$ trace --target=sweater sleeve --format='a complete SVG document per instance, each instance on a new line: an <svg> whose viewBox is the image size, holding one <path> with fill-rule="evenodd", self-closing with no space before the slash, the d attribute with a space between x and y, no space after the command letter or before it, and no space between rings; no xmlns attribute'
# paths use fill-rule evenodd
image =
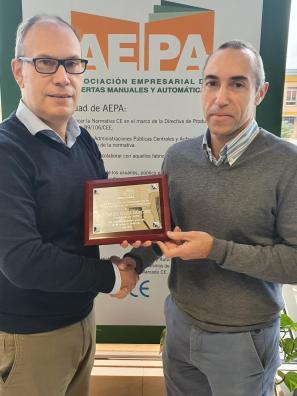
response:
<svg viewBox="0 0 297 396"><path fill-rule="evenodd" d="M150 266L158 259L162 256L162 253L160 249L157 244L151 244L153 245L149 247L145 247L133 248L129 253L125 254L125 258L127 256L131 257L135 260L136 264L136 273L141 274L146 268Z"/></svg>
<svg viewBox="0 0 297 396"><path fill-rule="evenodd" d="M1 139L0 150L0 272L13 284L20 288L53 292L103 292L107 293L111 291L115 282L114 270L110 260L102 260L70 253L51 243L44 242L38 228L38 220L36 216L36 202L34 181L32 175L34 171L34 164L27 153L21 147L10 140Z"/></svg>
<svg viewBox="0 0 297 396"><path fill-rule="evenodd" d="M292 163L289 175L285 172L278 188L278 205L275 217L275 243L267 246L253 245L238 243L215 238L212 249L208 258L213 260L223 268L227 270L233 271L266 281L284 284L290 284L297 283L297 172L296 165Z"/></svg>

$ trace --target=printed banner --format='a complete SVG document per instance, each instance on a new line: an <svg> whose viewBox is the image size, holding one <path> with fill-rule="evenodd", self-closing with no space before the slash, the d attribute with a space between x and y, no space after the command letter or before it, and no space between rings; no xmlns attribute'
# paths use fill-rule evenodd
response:
<svg viewBox="0 0 297 396"><path fill-rule="evenodd" d="M174 143L203 133L206 127L202 112L200 99L203 65L208 55L223 42L237 38L250 42L259 49L261 26L262 0L227 0L223 2L200 0L177 2L161 0L119 0L115 2L99 0L94 4L92 0L61 1L53 0L47 4L38 4L33 0L23 0L23 18L39 13L57 14L74 25L82 35L82 57L89 61L83 80L81 98L75 116L80 125L89 130L100 148L110 178L160 174L162 160L168 147ZM115 300L105 295L98 295L96 309L97 324L126 325L164 325L163 310L163 301L168 293L167 280L171 262L163 258L145 271L135 289L127 299L122 301ZM116 254L122 256L125 251L116 245L100 247L101 253L105 257Z"/></svg>

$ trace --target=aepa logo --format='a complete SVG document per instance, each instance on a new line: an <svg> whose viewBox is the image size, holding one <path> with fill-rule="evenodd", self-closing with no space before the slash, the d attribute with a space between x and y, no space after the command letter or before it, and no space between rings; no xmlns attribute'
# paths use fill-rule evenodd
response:
<svg viewBox="0 0 297 396"><path fill-rule="evenodd" d="M88 69L96 74L107 72L130 72L149 71L156 72L163 71L196 72L202 69L206 58L213 50L214 22L214 11L193 7L186 6L179 12L174 12L174 17L169 17L170 13L166 13L167 19L162 12L157 14L159 19L148 22L142 26L137 22L117 19L73 11L71 13L71 22L78 30L82 36L82 48L83 56L89 60Z"/></svg>

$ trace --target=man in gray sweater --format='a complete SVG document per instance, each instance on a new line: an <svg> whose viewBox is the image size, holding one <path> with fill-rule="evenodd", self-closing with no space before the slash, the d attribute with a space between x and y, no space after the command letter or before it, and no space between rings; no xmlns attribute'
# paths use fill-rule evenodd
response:
<svg viewBox="0 0 297 396"><path fill-rule="evenodd" d="M169 281L170 295L165 302L165 311L167 330L163 358L167 391L169 396L272 396L275 372L280 363L278 346L279 334L279 314L283 306L281 284L297 282L297 147L278 138L258 126L254 118L256 107L261 103L268 89L261 58L252 46L240 41L232 41L224 44L209 57L205 66L202 98L204 115L208 126L206 133L202 136L175 144L167 151L163 165L163 173L168 174L171 213L174 224L184 231L168 232L171 242L157 242L165 256L173 258ZM157 246L149 249L143 246L127 254L135 260L140 273L158 257Z"/></svg>

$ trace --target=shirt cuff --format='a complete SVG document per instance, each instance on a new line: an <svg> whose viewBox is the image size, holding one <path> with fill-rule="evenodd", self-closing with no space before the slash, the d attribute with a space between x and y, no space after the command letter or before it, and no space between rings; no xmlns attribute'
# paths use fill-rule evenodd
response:
<svg viewBox="0 0 297 396"><path fill-rule="evenodd" d="M115 275L115 281L113 289L107 294L116 294L120 291L121 285L121 277L120 272L118 268L118 266L113 263L112 264L114 269Z"/></svg>

